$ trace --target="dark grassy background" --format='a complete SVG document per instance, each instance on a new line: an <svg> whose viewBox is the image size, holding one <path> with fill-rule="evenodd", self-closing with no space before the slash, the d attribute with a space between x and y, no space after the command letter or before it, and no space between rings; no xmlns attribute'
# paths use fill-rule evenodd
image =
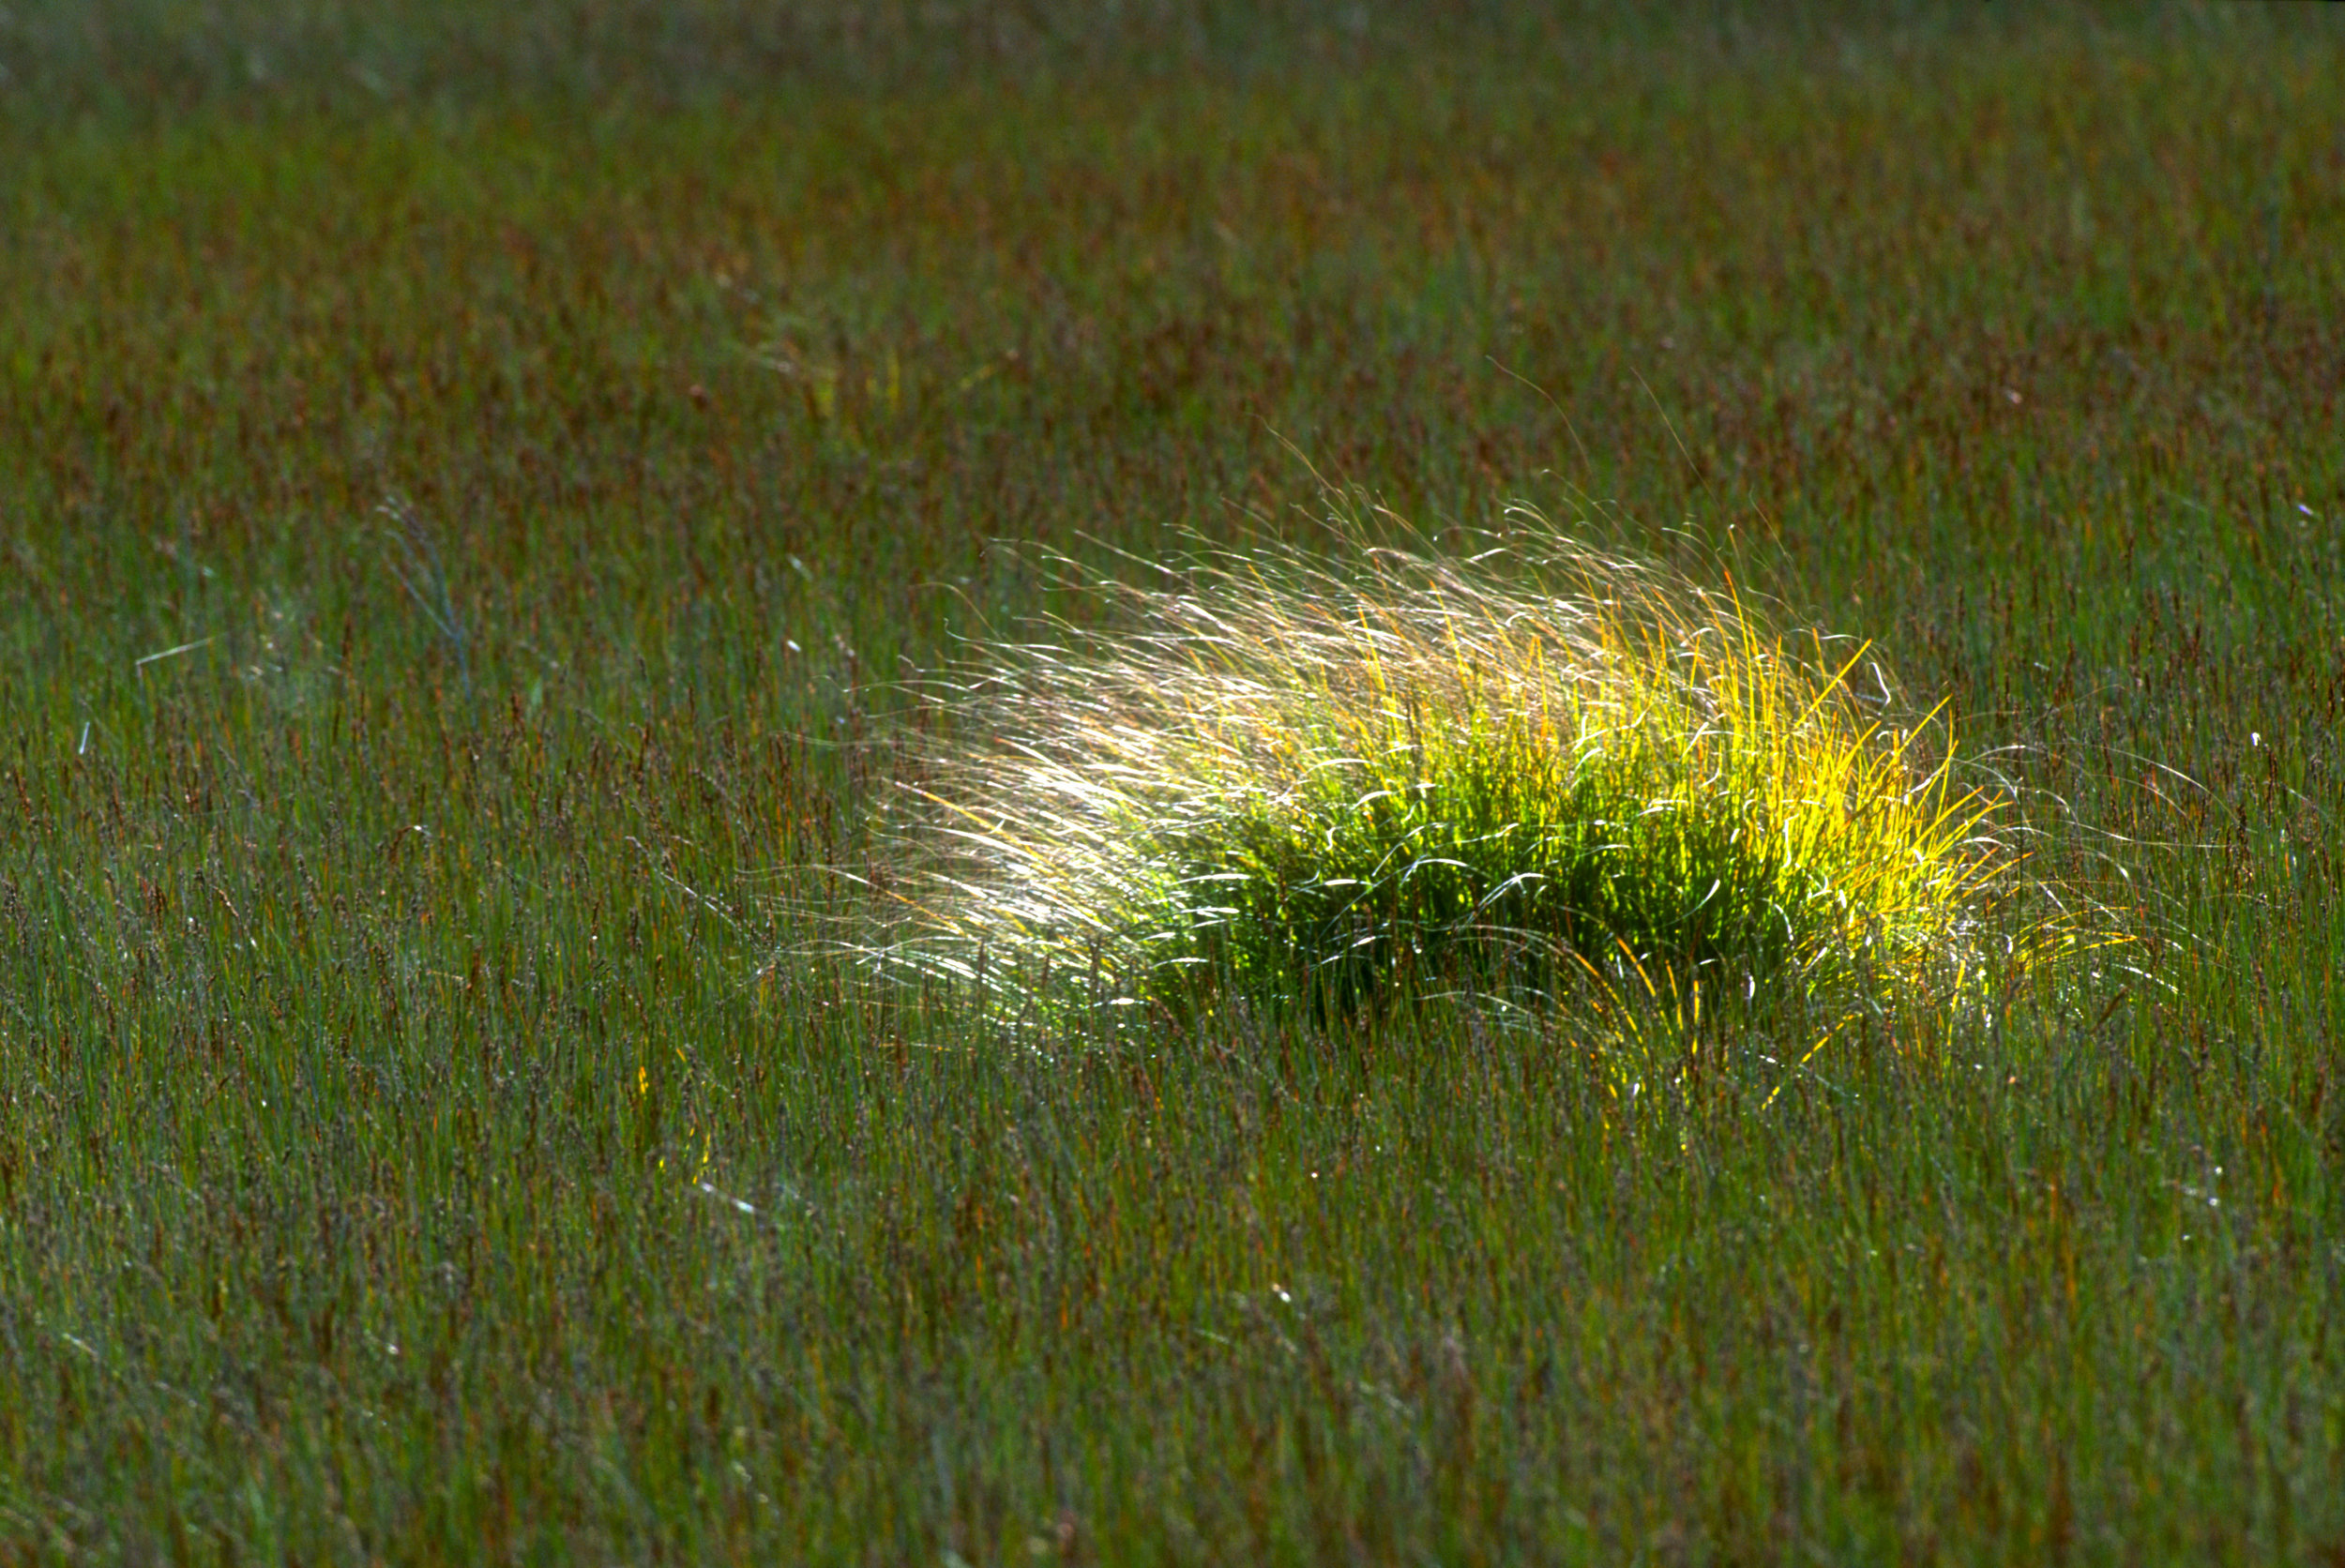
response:
<svg viewBox="0 0 2345 1568"><path fill-rule="evenodd" d="M0 36L0 1542L25 1558L1048 1560L2337 1560L2345 1552L2337 873L2345 522L2345 32L2320 11L1683 13L1639 22L1524 9L971 8L574 6L503 9L14 6ZM1523 496L1612 543L1746 575L1830 627L1872 636L1917 700L1945 696L2053 822L2044 867L2126 909L2145 939L2054 1010L2015 995L1989 1028L1887 1018L1795 1069L1773 1036L1656 1033L1643 1057L1499 1039L1440 1009L1373 1032L1009 1049L941 997L876 997L803 946L855 924L866 812L891 767L892 680L948 656L947 631L1045 602L1023 542L1161 550L1182 531L1308 533L1319 487L1303 458L1445 535Z"/></svg>

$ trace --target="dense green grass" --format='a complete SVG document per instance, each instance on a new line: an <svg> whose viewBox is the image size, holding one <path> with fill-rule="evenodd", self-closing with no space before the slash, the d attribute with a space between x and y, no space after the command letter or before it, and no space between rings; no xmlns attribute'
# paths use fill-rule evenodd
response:
<svg viewBox="0 0 2345 1568"><path fill-rule="evenodd" d="M1351 35L1332 23L1174 56L1044 49L1014 98L896 37L897 66L752 94L586 26L506 34L479 69L358 92L323 45L307 92L240 88L234 29L89 32L35 70L10 42L54 14L11 17L0 253L0 1542L23 1558L1046 1560L2334 1560L2345 1548L2345 1092L2337 1046L2345 464L2334 303L2345 294L2345 35L2310 13L1699 24ZM1265 531L1307 539L1319 483L1282 442L1445 539L1517 498L1697 574L1727 559L1806 618L1877 642L1918 705L1944 696L2044 823L2040 869L2140 929L2132 959L1969 1016L1883 1012L1801 1063L1778 1016L1657 1011L1606 1048L1429 1003L1317 1032L1238 1015L1160 1037L1013 1034L942 987L888 993L813 950L876 919L867 826L914 745L905 680L953 656L952 631L1090 610L1050 590L1025 540L1090 559ZM598 100L590 55L643 72Z"/></svg>
<svg viewBox="0 0 2345 1568"><path fill-rule="evenodd" d="M1096 632L1050 619L1013 641L979 640L955 668L920 684L930 703L874 874L904 912L896 939L861 944L877 967L991 996L997 1010L1181 1035L1236 1005L1258 1017L1329 1017L1431 995L1485 997L1498 1017L1571 1018L1626 986L1642 1009L1665 992L1692 1014L1702 992L1823 1006L1904 1000L1940 1010L1978 1001L1990 972L2005 991L2049 975L2049 964L2128 942L2121 919L2064 908L2027 867L2042 832L1994 782L1957 783L1962 763L1943 726L1899 711L1868 643L1787 642L1731 584L1709 588L1589 550L1518 505L1467 554L1368 542L1371 515L1339 520L1324 554L1254 548L1196 560L1128 563L1140 580L1074 584L1112 604ZM2008 905L2032 894L2041 913L2032 923ZM1795 1051L1817 1048L1805 1019Z"/></svg>

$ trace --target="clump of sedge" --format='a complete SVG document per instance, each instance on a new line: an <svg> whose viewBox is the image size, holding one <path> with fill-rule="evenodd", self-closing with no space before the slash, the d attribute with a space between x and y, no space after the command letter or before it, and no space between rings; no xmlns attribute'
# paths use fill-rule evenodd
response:
<svg viewBox="0 0 2345 1568"><path fill-rule="evenodd" d="M1464 559L1348 539L1343 560L1274 548L1147 566L1153 581L1081 583L1109 600L1103 632L1053 622L1041 641L977 642L959 674L926 689L940 739L906 787L916 805L900 836L902 925L875 954L887 966L970 985L1005 1017L1107 1016L1195 1023L1233 1004L1326 1020L1429 980L1532 1005L1611 975L1832 999L1860 988L1962 986L1983 892L2007 864L1992 836L1995 799L1957 780L1950 742L1933 715L1901 725L1863 646L1778 635L1733 589L1701 587L1654 565L1599 555L1519 511L1502 546Z"/></svg>

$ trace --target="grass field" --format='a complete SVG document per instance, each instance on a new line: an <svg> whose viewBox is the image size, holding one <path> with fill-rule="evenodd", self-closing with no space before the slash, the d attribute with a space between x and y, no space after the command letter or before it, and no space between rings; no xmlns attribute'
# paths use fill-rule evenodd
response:
<svg viewBox="0 0 2345 1568"><path fill-rule="evenodd" d="M812 8L552 6L483 16L410 8L14 8L0 23L0 1549L22 1561L2345 1561L2345 26L2315 10L1606 16L1319 9ZM1466 550L1521 499L1603 548L1768 596L1785 622L1855 636L2025 807L2033 873L2129 942L1961 1009L1884 1005L1808 1048L1772 1004L1509 1030L1430 994L1319 1027L1220 1011L1181 1029L1017 1030L947 988L884 984L846 950L875 926L873 818L915 747L913 681L1039 611L1112 631L1112 605L1058 587L1043 551L1097 569L1203 543L1324 544L1325 482L1374 494L1436 547Z"/></svg>

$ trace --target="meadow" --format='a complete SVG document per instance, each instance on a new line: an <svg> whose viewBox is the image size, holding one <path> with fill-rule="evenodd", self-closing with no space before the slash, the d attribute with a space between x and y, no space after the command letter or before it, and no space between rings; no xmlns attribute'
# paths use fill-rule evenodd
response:
<svg viewBox="0 0 2345 1568"><path fill-rule="evenodd" d="M0 1539L21 1561L1581 1562L2345 1561L2345 28L2315 9L1586 13L1525 8L802 8L175 6L0 12ZM1357 1015L1033 1026L859 960L885 924L885 809L928 738L920 681L1041 614L1113 636L1115 607L1067 578L1215 546L1334 550L1326 513L1371 497L1432 549L1471 552L1523 502L1596 548L1745 590L1785 624L1850 635L2025 813L2026 876L2121 940L1958 1008L1884 1003L1813 1040L1773 1003L1508 1030L1432 991Z"/></svg>

